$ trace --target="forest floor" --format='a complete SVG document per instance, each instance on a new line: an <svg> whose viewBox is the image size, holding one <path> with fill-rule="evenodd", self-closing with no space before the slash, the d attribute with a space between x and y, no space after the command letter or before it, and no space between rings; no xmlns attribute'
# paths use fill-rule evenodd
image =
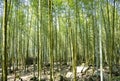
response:
<svg viewBox="0 0 120 81"><path fill-rule="evenodd" d="M77 71L77 81L100 81L100 70L95 68L91 65L88 66L83 64L81 65L76 67ZM32 67L34 66L32 65L30 65L27 70L27 71L20 69L16 70L16 73L9 72L8 75L8 81L38 81L38 80L37 76L38 74L37 70L33 70L37 68ZM72 81L73 79L73 75L72 68L69 64L63 63L61 64L54 64L54 81ZM42 70L41 75L41 81L50 81L50 64L46 64ZM116 65L118 66L113 66L113 70L112 74L113 76L112 81L120 81L120 65ZM103 68L103 81L109 81L109 74L110 76L109 67L107 66ZM1 73L2 71L0 67L0 77L2 73Z"/></svg>

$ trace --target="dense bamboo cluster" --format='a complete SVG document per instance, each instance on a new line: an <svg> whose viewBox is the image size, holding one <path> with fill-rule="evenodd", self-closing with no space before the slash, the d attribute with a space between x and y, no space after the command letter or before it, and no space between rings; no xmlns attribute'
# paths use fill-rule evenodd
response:
<svg viewBox="0 0 120 81"><path fill-rule="evenodd" d="M28 67L26 62L25 62L27 58L32 57L37 60L37 67L39 80L41 77L41 72L43 67L45 63L50 63L50 81L54 81L54 72L53 68L55 63L60 63L60 67L61 67L61 63L64 62L71 64L73 73L74 73L74 81L76 81L76 66L81 65L79 64L84 63L87 65L91 65L97 68L100 68L101 72L101 80L102 78L102 67L108 65L110 70L110 81L112 77L112 66L115 65L119 65L120 63L120 1L118 0L7 0L2 0L0 1L3 5L4 2L4 6L0 5L4 10L0 16L0 54L1 56L0 61L2 64L2 73L3 81L7 81L7 69L10 66L26 69ZM35 63L34 61L34 64L36 67Z"/></svg>

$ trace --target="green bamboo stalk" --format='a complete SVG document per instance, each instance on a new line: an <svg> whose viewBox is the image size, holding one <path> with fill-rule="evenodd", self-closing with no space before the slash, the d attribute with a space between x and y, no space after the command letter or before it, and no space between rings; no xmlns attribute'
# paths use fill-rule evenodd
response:
<svg viewBox="0 0 120 81"><path fill-rule="evenodd" d="M3 41L2 46L2 81L7 81L7 0L4 0L4 9L3 22L3 31L2 29L3 33L2 35L4 36L2 37L3 39L2 43Z"/></svg>
<svg viewBox="0 0 120 81"><path fill-rule="evenodd" d="M53 23L52 18L52 0L48 0L48 26L50 33L50 41L49 39L50 45L50 81L54 81L53 68L53 56L54 58L53 53L53 42L54 44L53 38L53 34L52 21Z"/></svg>

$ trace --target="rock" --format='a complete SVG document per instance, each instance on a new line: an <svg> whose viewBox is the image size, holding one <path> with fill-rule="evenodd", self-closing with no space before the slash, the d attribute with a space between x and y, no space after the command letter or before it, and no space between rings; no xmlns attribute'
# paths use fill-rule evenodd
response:
<svg viewBox="0 0 120 81"><path fill-rule="evenodd" d="M86 74L89 75L93 75L94 71L94 68L91 68L87 70Z"/></svg>
<svg viewBox="0 0 120 81"><path fill-rule="evenodd" d="M77 66L76 69L77 74L79 71L81 73L84 67L82 66Z"/></svg>
<svg viewBox="0 0 120 81"><path fill-rule="evenodd" d="M50 63L46 63L45 66L45 67L49 68L47 67L50 67Z"/></svg>
<svg viewBox="0 0 120 81"><path fill-rule="evenodd" d="M21 78L18 79L21 81L23 81L23 79Z"/></svg>
<svg viewBox="0 0 120 81"><path fill-rule="evenodd" d="M112 74L116 76L120 76L119 66L118 68L117 65L113 65L112 70Z"/></svg>
<svg viewBox="0 0 120 81"><path fill-rule="evenodd" d="M11 74L15 72L11 69L8 69L8 74Z"/></svg>
<svg viewBox="0 0 120 81"><path fill-rule="evenodd" d="M27 57L25 60L26 65L31 65L35 62L33 61L36 61L36 59L32 57Z"/></svg>
<svg viewBox="0 0 120 81"><path fill-rule="evenodd" d="M45 78L41 78L41 80L40 80L36 77L33 77L29 80L31 81L46 81L46 79Z"/></svg>
<svg viewBox="0 0 120 81"><path fill-rule="evenodd" d="M91 78L90 76L88 81L94 81L92 77Z"/></svg>
<svg viewBox="0 0 120 81"><path fill-rule="evenodd" d="M23 81L23 79L19 77L17 78L15 78L14 81Z"/></svg>
<svg viewBox="0 0 120 81"><path fill-rule="evenodd" d="M72 69L72 66L69 66L67 67L69 71Z"/></svg>
<svg viewBox="0 0 120 81"><path fill-rule="evenodd" d="M57 75L56 73L55 81L67 81L67 80L64 76L59 73Z"/></svg>
<svg viewBox="0 0 120 81"><path fill-rule="evenodd" d="M71 78L73 75L73 73L71 72L67 72L66 77L67 78Z"/></svg>
<svg viewBox="0 0 120 81"><path fill-rule="evenodd" d="M97 74L97 71L95 71L95 73L91 76L90 76L93 80L94 81L100 81L100 72L99 70ZM104 72L103 73L103 81L109 81L109 74Z"/></svg>
<svg viewBox="0 0 120 81"><path fill-rule="evenodd" d="M84 73L91 67L89 66L77 66L76 69L77 69L77 73Z"/></svg>
<svg viewBox="0 0 120 81"><path fill-rule="evenodd" d="M40 80L36 77L33 77L29 80L32 81L38 81Z"/></svg>
<svg viewBox="0 0 120 81"><path fill-rule="evenodd" d="M100 81L100 76L96 77L98 76L94 75L89 78L91 81Z"/></svg>
<svg viewBox="0 0 120 81"><path fill-rule="evenodd" d="M63 62L62 65L67 65L67 62Z"/></svg>

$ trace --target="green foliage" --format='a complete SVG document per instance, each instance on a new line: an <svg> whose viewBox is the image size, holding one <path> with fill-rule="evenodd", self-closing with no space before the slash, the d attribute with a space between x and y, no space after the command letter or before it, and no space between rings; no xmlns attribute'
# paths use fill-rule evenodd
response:
<svg viewBox="0 0 120 81"><path fill-rule="evenodd" d="M120 76L116 76L118 77L114 77L113 76L112 81L119 81L120 80Z"/></svg>
<svg viewBox="0 0 120 81"><path fill-rule="evenodd" d="M96 0L80 0L85 4L83 5L87 5L92 3Z"/></svg>
<svg viewBox="0 0 120 81"><path fill-rule="evenodd" d="M15 58L19 62L14 62L16 63L20 63L24 66L23 60L25 60L25 57L28 53L28 56L37 56L39 55L41 59L38 61L45 62L50 62L51 60L51 63L58 61L62 62L62 60L64 60L69 63L73 62L74 70L75 72L75 67L74 62L79 61L77 63L79 64L83 62L83 61L87 64L92 64L97 63L95 64L99 65L99 61L100 59L98 55L99 55L99 28L98 30L99 25L102 25L102 29L101 27L102 33L102 43L103 61L105 62L111 67L110 63L115 63L119 64L120 60L119 61L120 58L118 52L117 52L120 48L120 29L119 25L120 21L119 7L117 5L114 7L109 1L111 0L108 0L108 4L107 5L107 0L52 0L52 8L49 8L50 11L48 11L48 7L50 7L50 5L48 5L48 0L27 0L28 1L28 5L27 6L24 2L25 0L11 0L11 6L9 2L8 7L10 10L8 17L8 26L7 24L8 29L7 32L8 32L7 36L8 36L7 42L9 47L7 53L12 56L12 60ZM2 17L4 16L0 15L0 41L2 41L2 27L1 27L3 22ZM119 0L116 0L116 4L120 4L119 3ZM0 48L2 49L2 44L0 44ZM101 9L102 16L100 15L100 11ZM100 17L102 21L100 23ZM52 71L53 67L52 65L51 69ZM100 2L101 1L101 6L100 4L99 6ZM112 11L115 9L115 12ZM74 58L77 57L77 60ZM41 1L41 5L40 3L39 1ZM42 66L40 66L41 70ZM114 14L114 19L113 17Z"/></svg>

